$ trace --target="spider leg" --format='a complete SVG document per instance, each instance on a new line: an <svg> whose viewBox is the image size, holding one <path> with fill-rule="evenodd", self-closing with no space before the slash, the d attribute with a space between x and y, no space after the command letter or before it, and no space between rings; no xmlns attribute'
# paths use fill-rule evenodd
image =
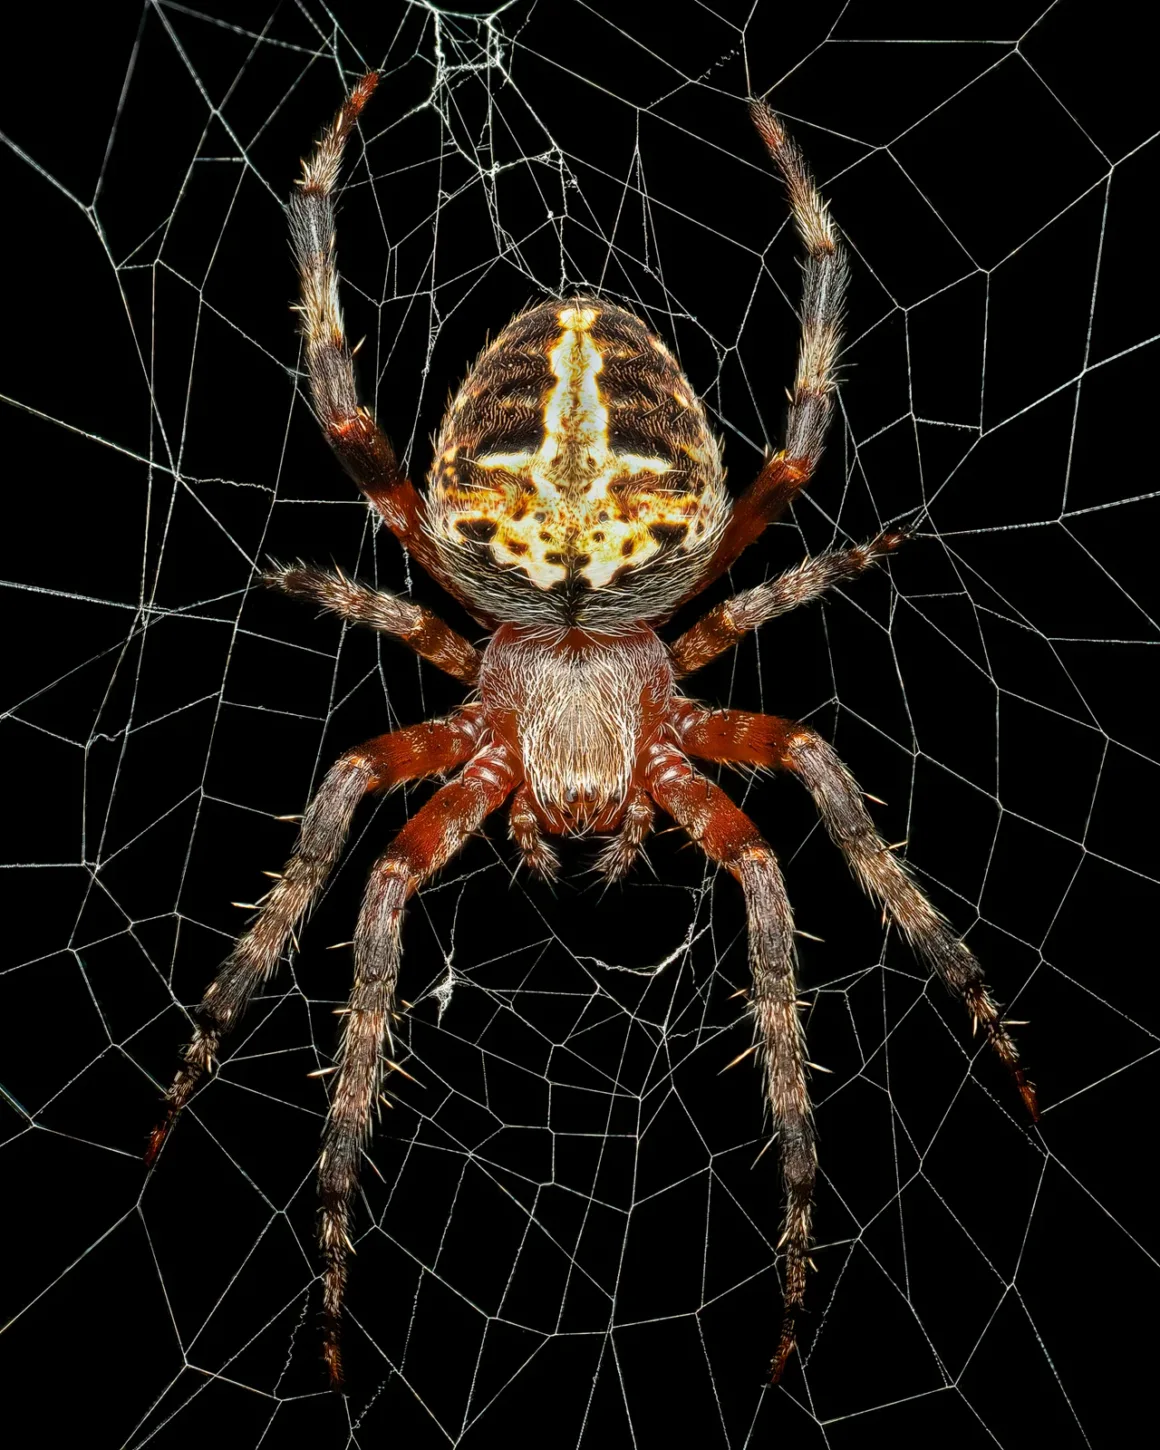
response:
<svg viewBox="0 0 1160 1450"><path fill-rule="evenodd" d="M1016 1046L988 990L980 963L910 876L906 868L875 829L858 784L831 746L820 735L794 721L736 711L708 711L687 701L679 701L674 714L681 746L691 754L720 762L746 764L786 770L797 776L810 792L828 834L842 852L861 886L898 924L912 948L968 1010L975 1028L982 1027L993 1050L1010 1072L1033 1121L1039 1118L1035 1087L1027 1078Z"/></svg>
<svg viewBox="0 0 1160 1450"><path fill-rule="evenodd" d="M778 1139L785 1196L783 1231L778 1247L785 1247L784 1317L779 1342L771 1366L771 1382L776 1383L796 1342L795 1319L804 1297L817 1159L814 1127L805 1076L805 1042L798 1014L792 913L776 857L751 821L721 789L701 775L671 742L660 741L647 752L643 771L650 795L701 847L712 860L724 866L741 884L746 900L750 965L754 979L750 1005L764 1066L766 1091Z"/></svg>
<svg viewBox="0 0 1160 1450"><path fill-rule="evenodd" d="M841 333L843 302L848 280L848 263L826 204L818 192L801 152L772 110L763 101L750 101L750 115L785 185L798 234L806 250L800 317L801 333L795 382L787 422L785 448L768 459L755 481L737 501L714 555L688 597L700 591L732 566L737 558L792 502L811 477L820 458L831 411Z"/></svg>
<svg viewBox="0 0 1160 1450"><path fill-rule="evenodd" d="M292 596L311 599L348 621L365 625L400 638L420 656L466 684L473 684L478 676L480 657L474 646L429 610L407 599L348 580L340 573L334 573L302 564L276 567L261 576L262 582Z"/></svg>
<svg viewBox="0 0 1160 1450"><path fill-rule="evenodd" d="M400 930L405 903L424 881L450 860L490 813L502 804L519 780L519 765L509 748L496 743L475 754L457 779L444 786L414 815L371 871L354 941L355 977L349 1001L319 1165L320 1237L324 1259L324 1353L333 1388L342 1386L340 1328L348 1255L352 1250L350 1205L357 1188L360 1155L370 1136L372 1111L378 1099L384 1041L391 1048L390 1024L400 960Z"/></svg>
<svg viewBox="0 0 1160 1450"><path fill-rule="evenodd" d="M204 1078L213 1070L221 1041L238 1022L258 987L272 976L290 937L315 900L342 850L355 808L369 791L443 772L468 760L477 748L482 727L479 706L468 706L453 716L384 735L344 754L330 769L304 815L294 853L265 899L256 921L241 938L206 991L196 1015L195 1033L167 1095L164 1118L151 1134L145 1162L152 1165L180 1113Z"/></svg>
<svg viewBox="0 0 1160 1450"><path fill-rule="evenodd" d="M831 550L803 562L769 582L739 594L713 607L671 645L671 654L678 674L689 675L737 644L746 633L756 630L768 620L816 599L832 586L858 575L906 542L907 535L900 532L885 532L864 544L848 550Z"/></svg>
<svg viewBox="0 0 1160 1450"><path fill-rule="evenodd" d="M518 788L512 801L509 816L509 832L521 853L525 865L535 874L548 881L554 881L558 873L559 859L557 854L544 838L537 818L531 804L532 797L530 787L525 783Z"/></svg>
<svg viewBox="0 0 1160 1450"><path fill-rule="evenodd" d="M643 849L643 843L651 831L655 814L652 803L646 791L635 787L629 795L621 828L601 850L596 860L595 869L606 876L610 882L621 880L628 873Z"/></svg>
<svg viewBox="0 0 1160 1450"><path fill-rule="evenodd" d="M424 509L422 498L402 470L390 442L358 399L354 376L353 354L345 335L338 290L334 198L345 147L360 114L378 83L378 73L370 72L357 83L303 165L303 173L288 204L291 240L300 278L299 310L315 412L329 442L346 470L405 548L442 584L447 585L430 540L423 531Z"/></svg>

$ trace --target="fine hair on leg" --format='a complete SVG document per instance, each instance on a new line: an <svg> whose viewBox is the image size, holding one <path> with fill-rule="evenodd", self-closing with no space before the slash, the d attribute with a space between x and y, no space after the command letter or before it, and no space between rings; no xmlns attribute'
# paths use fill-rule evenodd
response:
<svg viewBox="0 0 1160 1450"><path fill-rule="evenodd" d="M830 745L819 734L790 719L738 711L712 711L689 700L675 700L671 719L683 751L721 763L790 771L807 787L830 838L842 852L861 886L900 927L912 948L968 1010L975 1030L982 1026L993 1050L1008 1069L1033 1120L1039 1117L1035 1086L1028 1080L1016 1046L988 990L981 965L912 878L903 862L876 830L859 785Z"/></svg>
<svg viewBox="0 0 1160 1450"><path fill-rule="evenodd" d="M195 1014L195 1029L183 1063L167 1093L164 1118L151 1135L145 1161L152 1164L178 1116L205 1077L213 1071L222 1039L236 1026L257 989L271 978L298 925L312 906L343 849L355 809L368 791L447 770L471 757L478 737L477 708L469 707L454 717L382 736L340 757L328 772L303 817L294 852L264 898L257 919L238 942L207 989Z"/></svg>
<svg viewBox="0 0 1160 1450"><path fill-rule="evenodd" d="M349 580L340 570L328 571L300 563L293 565L275 565L261 576L262 582L291 596L311 600L349 622L367 626L399 638L420 656L466 684L475 684L480 666L480 655L476 648L428 609L408 599Z"/></svg>
<svg viewBox="0 0 1160 1450"><path fill-rule="evenodd" d="M404 473L386 434L359 401L354 374L354 352L347 341L341 307L336 252L335 196L346 146L362 111L377 86L378 74L370 71L355 84L332 123L323 132L310 156L303 161L303 173L290 197L287 209L292 247L299 272L299 311L313 405L321 428L340 462L409 553L454 596L460 594L439 564L434 546L422 527L425 513L422 497Z"/></svg>
<svg viewBox="0 0 1160 1450"><path fill-rule="evenodd" d="M1008 1069L1033 1120L1040 1117L1034 1084L1027 1079L1017 1048L988 989L978 960L913 880L903 863L877 832L856 781L830 745L817 733L798 725L789 732L782 764L799 777L809 790L827 832L843 854L864 891L882 904L891 919L896 922L917 954L966 1007L975 1030L982 1027L993 1050Z"/></svg>
<svg viewBox="0 0 1160 1450"><path fill-rule="evenodd" d="M808 1065L799 1013L792 912L777 859L752 822L721 789L703 777L673 745L661 741L650 750L644 774L653 799L696 841L710 858L725 867L742 885L747 910L749 959L753 980L749 1006L765 1077L766 1094L778 1142L785 1201L782 1233L777 1247L785 1251L782 1328L770 1368L770 1383L777 1383L796 1344L796 1319L804 1300L817 1162L815 1133L805 1074Z"/></svg>
<svg viewBox="0 0 1160 1450"><path fill-rule="evenodd" d="M848 262L826 203L819 194L801 151L772 110L761 100L750 101L750 116L784 181L797 232L805 248L800 314L801 332L796 375L786 429L785 456L811 476L821 454L829 418L830 398L836 384L845 296L849 279Z"/></svg>
<svg viewBox="0 0 1160 1450"><path fill-rule="evenodd" d="M885 532L864 544L848 550L831 550L800 563L769 582L740 593L713 607L669 646L675 669L679 675L691 674L737 644L746 635L776 617L817 599L835 585L857 576L899 547L908 537L902 532Z"/></svg>
<svg viewBox="0 0 1160 1450"><path fill-rule="evenodd" d="M690 598L722 575L767 526L784 513L811 478L821 456L830 419L841 345L844 302L849 276L846 253L823 198L819 194L801 152L773 111L761 100L750 101L750 116L784 182L797 232L805 248L799 320L801 330L795 381L791 392L784 447L769 458L752 484L737 500L714 555L686 597Z"/></svg>
<svg viewBox="0 0 1160 1450"><path fill-rule="evenodd" d="M507 748L496 744L473 758L458 778L443 787L411 818L370 874L354 940L354 981L343 1019L344 1026L319 1164L320 1240L323 1254L324 1352L332 1387L342 1387L341 1321L349 1255L354 1251L350 1205L358 1186L360 1159L371 1134L372 1112L378 1105L385 1044L391 1050L391 1028L401 951L401 925L405 904L423 882L444 866L511 792L518 778L518 767Z"/></svg>

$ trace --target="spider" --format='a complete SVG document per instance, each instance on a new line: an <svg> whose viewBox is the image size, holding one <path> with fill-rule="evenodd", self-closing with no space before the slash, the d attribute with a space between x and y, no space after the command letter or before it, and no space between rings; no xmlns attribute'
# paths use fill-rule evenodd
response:
<svg viewBox="0 0 1160 1450"><path fill-rule="evenodd" d="M474 692L452 715L382 735L341 755L306 810L293 855L208 989L146 1157L150 1164L258 987L269 979L340 854L357 804L370 792L457 771L410 819L372 869L355 932L354 973L318 1167L326 1365L332 1386L342 1386L340 1326L351 1243L351 1207L390 1041L405 903L506 802L510 835L530 871L551 880L559 864L548 837L590 832L608 836L597 866L612 881L628 873L661 809L743 888L753 985L748 1002L779 1150L783 1183L784 1317L769 1376L776 1383L796 1342L795 1321L804 1299L817 1159L796 979L792 915L778 861L758 829L693 760L788 771L802 782L858 881L967 1010L1009 1070L1033 1118L1037 1099L976 959L875 830L858 785L829 744L811 729L784 718L703 707L677 684L772 618L814 599L891 554L907 536L888 531L853 549L828 551L714 607L669 645L655 631L677 608L719 578L788 506L816 470L831 410L848 272L843 246L798 148L763 101L750 102L751 119L784 183L805 257L799 354L784 443L735 502L726 491L718 444L696 395L671 352L634 314L592 295L545 300L518 315L483 352L451 402L439 434L425 495L403 474L389 440L359 401L337 293L334 201L345 145L379 78L372 72L358 82L306 161L288 210L298 274L305 355L316 416L340 461L405 549L490 633L481 651L423 606L306 565L273 568L263 582L396 637Z"/></svg>

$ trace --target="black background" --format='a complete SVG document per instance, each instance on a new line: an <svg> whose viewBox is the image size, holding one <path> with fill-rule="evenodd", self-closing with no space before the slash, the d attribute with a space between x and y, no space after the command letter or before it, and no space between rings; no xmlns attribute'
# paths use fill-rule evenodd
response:
<svg viewBox="0 0 1160 1450"><path fill-rule="evenodd" d="M1150 364L1157 309L1141 221L1156 182L1143 43L1126 18L1077 6L945 6L920 20L890 5L667 7L646 25L605 6L513 6L488 29L463 14L442 22L440 75L431 12L389 4L329 17L318 7L98 8L77 29L32 8L4 27L5 433L10 458L4 557L7 819L0 1073L8 1250L0 1345L9 1417L34 1422L36 1443L287 1445L492 1443L650 1445L673 1433L708 1444L854 1445L869 1434L968 1446L1113 1444L1145 1404L1158 1245L1137 1162L1149 1151L1156 1042L1154 951L1137 946L1156 906L1154 729L1143 708L1155 648ZM201 990L272 869L321 770L348 743L453 707L461 691L402 650L253 588L254 564L297 555L415 595L471 635L477 631L374 527L295 394L290 269L280 206L302 152L363 64L384 69L339 218L345 306L367 393L418 477L446 395L486 336L529 300L585 283L635 307L670 341L716 417L736 490L776 438L794 351L795 244L739 97L766 90L804 145L855 253L843 411L810 496L734 569L733 588L756 582L809 551L909 522L920 535L885 573L769 629L697 679L703 699L807 718L836 742L936 900L968 936L1011 1014L1047 1111L1030 1131L1009 1084L850 881L793 785L728 779L782 854L799 924L810 1039L823 1168L805 1350L776 1392L761 1388L777 1325L777 1179L752 1062L720 1071L750 1040L735 992L747 980L740 898L671 833L653 843L655 870L602 897L580 842L555 892L518 880L501 822L410 910L403 981L405 1079L373 1147L349 1302L347 1399L327 1394L318 1357L312 1177L335 1021L346 978L361 876L425 790L369 807L293 962L248 1019L236 1049L147 1178L139 1155ZM431 995L450 959L461 977L440 1023ZM487 136L495 147L494 187L473 165Z"/></svg>

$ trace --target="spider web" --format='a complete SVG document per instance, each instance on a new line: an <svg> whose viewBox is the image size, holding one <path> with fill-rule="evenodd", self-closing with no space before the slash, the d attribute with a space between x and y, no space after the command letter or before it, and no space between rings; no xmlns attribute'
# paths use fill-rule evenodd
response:
<svg viewBox="0 0 1160 1450"><path fill-rule="evenodd" d="M1155 181L1141 37L1076 5L945 6L919 23L886 5L668 7L648 25L605 3L447 11L415 3L336 11L304 4L98 8L66 48L37 13L10 22L3 159L12 226L4 390L9 454L5 732L11 828L1 880L13 947L0 974L0 1155L12 1211L2 1353L13 1384L50 1382L40 1433L101 1444L315 1444L654 1443L673 1430L709 1444L847 1444L868 1433L965 1445L1102 1445L1141 1414L1148 1369L1131 1322L1160 1284L1133 1118L1155 1083L1159 1019L1140 934L1156 912L1156 746L1138 682L1155 660L1153 469L1140 470L1156 293L1140 288L1141 215ZM349 955L363 875L429 786L368 806L299 947L255 1005L150 1176L140 1156L201 992L276 867L320 773L350 743L453 708L461 691L401 648L256 588L265 559L302 557L415 596L475 632L375 524L318 436L300 388L282 204L302 152L364 67L384 77L351 155L339 226L344 300L365 394L420 477L445 398L490 332L539 297L592 288L642 314L676 349L722 434L735 493L777 440L796 342L797 245L739 98L760 91L792 122L854 253L845 380L826 458L806 498L732 572L742 588L815 551L903 523L917 535L888 569L771 626L690 683L701 699L806 719L832 740L877 804L876 819L981 958L1017 1032L1045 1110L1038 1130L951 1003L859 893L792 782L724 778L781 853L797 918L820 1141L816 1263L799 1354L776 1392L762 1384L778 1325L779 1180L753 1059L722 1071L748 1044L744 915L736 887L666 833L626 886L603 894L580 842L554 891L518 875L501 820L411 905L392 1096L365 1163L347 1322L348 1396L325 1391L319 1355L314 1169Z"/></svg>

